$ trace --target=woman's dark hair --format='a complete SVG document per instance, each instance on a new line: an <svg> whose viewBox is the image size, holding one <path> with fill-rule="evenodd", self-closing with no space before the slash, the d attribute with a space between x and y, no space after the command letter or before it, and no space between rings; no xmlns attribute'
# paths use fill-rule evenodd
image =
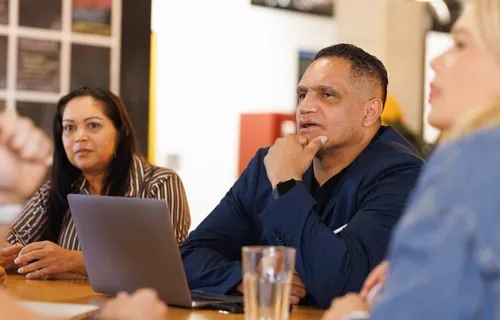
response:
<svg viewBox="0 0 500 320"><path fill-rule="evenodd" d="M129 170L132 165L134 155L141 156L133 127L124 104L121 99L108 90L93 88L83 86L77 88L61 98L58 102L53 124L53 137L54 145L53 164L51 174L50 196L47 206L48 223L49 227L44 237L47 240L57 242L61 228L63 218L69 208L67 195L71 193L77 193L80 185L76 185L82 174L81 170L71 164L65 152L62 139L63 128L62 121L65 108L69 101L78 97L90 97L102 103L102 111L112 122L118 133L118 137L115 155L110 164L105 177L102 188L102 194L117 196L125 195L128 185Z"/></svg>

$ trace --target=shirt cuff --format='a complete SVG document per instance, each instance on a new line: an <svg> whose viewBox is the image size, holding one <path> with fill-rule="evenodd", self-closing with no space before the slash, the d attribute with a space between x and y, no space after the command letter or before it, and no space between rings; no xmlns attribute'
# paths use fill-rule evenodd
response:
<svg viewBox="0 0 500 320"><path fill-rule="evenodd" d="M238 285L242 282L242 268L241 263L236 264L238 265L233 266L233 267L229 275L221 286L221 290L222 294L230 295L234 295L239 293L236 289Z"/></svg>

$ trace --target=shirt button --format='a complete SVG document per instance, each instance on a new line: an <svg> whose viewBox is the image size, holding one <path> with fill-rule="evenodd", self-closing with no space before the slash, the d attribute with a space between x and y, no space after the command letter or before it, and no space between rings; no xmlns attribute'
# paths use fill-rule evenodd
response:
<svg viewBox="0 0 500 320"><path fill-rule="evenodd" d="M278 236L280 232L281 231L277 228L276 227L273 231L273 234L276 236Z"/></svg>
<svg viewBox="0 0 500 320"><path fill-rule="evenodd" d="M284 239L283 235L278 235L277 238L280 242L283 242Z"/></svg>

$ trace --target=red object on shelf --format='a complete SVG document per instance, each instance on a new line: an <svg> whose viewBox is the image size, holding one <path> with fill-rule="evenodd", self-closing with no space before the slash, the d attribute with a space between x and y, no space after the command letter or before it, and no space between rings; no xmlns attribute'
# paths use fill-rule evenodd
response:
<svg viewBox="0 0 500 320"><path fill-rule="evenodd" d="M261 114L244 114L240 115L240 131L239 154L238 177L243 172L259 148L266 147L273 145L276 139L291 131L295 132L295 114L273 113L263 113Z"/></svg>

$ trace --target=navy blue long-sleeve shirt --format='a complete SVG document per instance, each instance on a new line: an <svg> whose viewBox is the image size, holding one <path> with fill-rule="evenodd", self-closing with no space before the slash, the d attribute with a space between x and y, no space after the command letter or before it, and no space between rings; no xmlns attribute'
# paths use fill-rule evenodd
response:
<svg viewBox="0 0 500 320"><path fill-rule="evenodd" d="M241 248L247 245L265 245L290 246L296 249L296 271L307 288L308 294L303 303L325 308L329 306L332 299L347 292L359 290L369 271L384 258L391 232L403 212L408 195L416 183L423 161L411 145L392 128L383 126L370 144L341 174L334 177L335 183L326 182L323 186L317 186L312 165L304 174L303 181L280 197L273 197L263 160L269 149L260 149L256 154L238 180L208 217L192 232L180 248L190 288L221 294L231 293L242 280ZM347 224L341 232L333 232Z"/></svg>

